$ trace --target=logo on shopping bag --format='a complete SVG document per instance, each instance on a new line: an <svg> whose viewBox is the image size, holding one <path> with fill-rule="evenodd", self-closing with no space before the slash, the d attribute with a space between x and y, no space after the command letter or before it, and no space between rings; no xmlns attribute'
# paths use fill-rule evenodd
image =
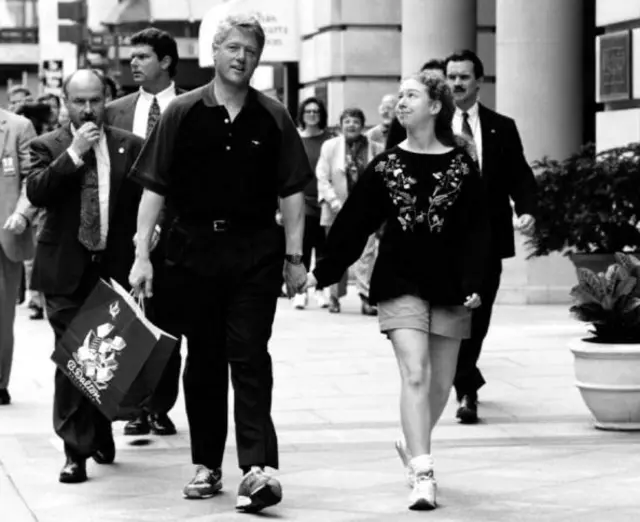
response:
<svg viewBox="0 0 640 522"><path fill-rule="evenodd" d="M86 336L82 345L72 354L72 359L68 360L67 367L75 378L89 393L100 405L100 391L107 389L119 366L117 358L127 345L122 337L115 335L115 326L109 322L99 326L94 330L90 330ZM109 312L114 317L112 309L116 310L112 304ZM115 316L119 313L119 306L116 301L117 310Z"/></svg>
<svg viewBox="0 0 640 522"><path fill-rule="evenodd" d="M113 321L115 321L121 310L120 309L120 305L118 301L113 302L109 307L109 314L110 314Z"/></svg>

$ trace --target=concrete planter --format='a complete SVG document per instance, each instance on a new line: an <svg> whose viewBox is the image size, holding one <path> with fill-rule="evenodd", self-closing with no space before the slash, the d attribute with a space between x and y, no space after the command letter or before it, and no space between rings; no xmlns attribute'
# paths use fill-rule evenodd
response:
<svg viewBox="0 0 640 522"><path fill-rule="evenodd" d="M591 343L576 339L569 344L574 357L574 364L577 386L587 407L594 416L596 428L607 430L640 430L640 344L605 344Z"/></svg>

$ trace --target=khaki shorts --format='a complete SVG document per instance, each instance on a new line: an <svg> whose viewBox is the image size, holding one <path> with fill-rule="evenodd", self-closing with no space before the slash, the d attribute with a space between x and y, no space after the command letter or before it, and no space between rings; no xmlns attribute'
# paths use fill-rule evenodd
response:
<svg viewBox="0 0 640 522"><path fill-rule="evenodd" d="M446 337L461 339L469 339L471 332L471 310L461 305L457 306L430 306L428 302L418 297L410 295L406 295L377 303L380 328L382 333L387 333L392 330L399 329L414 329Z"/></svg>

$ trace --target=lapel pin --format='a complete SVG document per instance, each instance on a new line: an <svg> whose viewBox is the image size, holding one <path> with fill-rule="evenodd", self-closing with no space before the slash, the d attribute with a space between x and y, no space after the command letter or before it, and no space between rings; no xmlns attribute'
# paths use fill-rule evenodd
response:
<svg viewBox="0 0 640 522"><path fill-rule="evenodd" d="M118 150L118 151L120 154L124 153L125 149L122 147L121 146Z"/></svg>

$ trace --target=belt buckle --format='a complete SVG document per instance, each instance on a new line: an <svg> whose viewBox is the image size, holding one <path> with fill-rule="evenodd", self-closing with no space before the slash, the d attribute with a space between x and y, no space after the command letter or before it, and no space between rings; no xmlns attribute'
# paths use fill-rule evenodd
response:
<svg viewBox="0 0 640 522"><path fill-rule="evenodd" d="M214 232L226 232L228 228L228 222L225 220L214 220L213 223L213 228Z"/></svg>

